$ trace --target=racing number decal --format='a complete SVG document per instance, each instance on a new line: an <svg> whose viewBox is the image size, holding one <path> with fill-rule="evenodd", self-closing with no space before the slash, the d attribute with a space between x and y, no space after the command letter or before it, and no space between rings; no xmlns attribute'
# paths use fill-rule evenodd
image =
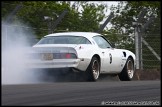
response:
<svg viewBox="0 0 162 107"><path fill-rule="evenodd" d="M111 53L109 54L110 60L110 65L112 62L112 57Z"/></svg>

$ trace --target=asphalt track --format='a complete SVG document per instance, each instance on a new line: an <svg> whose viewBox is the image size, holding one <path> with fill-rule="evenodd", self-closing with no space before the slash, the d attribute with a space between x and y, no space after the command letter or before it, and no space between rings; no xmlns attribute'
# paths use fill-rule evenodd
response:
<svg viewBox="0 0 162 107"><path fill-rule="evenodd" d="M56 82L38 83L28 84L2 85L2 106L7 105L29 106L31 105L35 106L36 105L48 105L57 106L66 105L71 106L81 106L88 105L93 106L98 105L96 106L105 105L161 105L160 81L158 80L154 80L156 81L109 81L87 82Z"/></svg>

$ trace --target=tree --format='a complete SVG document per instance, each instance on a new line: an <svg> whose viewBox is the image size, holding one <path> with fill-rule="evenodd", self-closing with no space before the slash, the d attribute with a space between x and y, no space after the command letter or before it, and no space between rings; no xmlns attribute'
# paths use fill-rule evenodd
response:
<svg viewBox="0 0 162 107"><path fill-rule="evenodd" d="M58 25L56 29L51 29L55 32L59 32L63 30L66 31L66 30L71 31L95 31L99 28L99 24L103 19L105 16L104 12L103 12L105 5L91 4L85 1L76 1L72 7L70 4L70 2L66 1L27 1L23 2L17 1L9 2L3 1L2 16L4 20L8 14L16 7L16 5L21 3L23 7L23 8L18 11L14 18L16 20L21 20L26 24L33 28L34 28L35 34L36 34L38 39L39 39L45 35L48 34L48 24L53 23L56 21L57 17L57 15L60 15L65 9L69 11L68 12L63 19ZM45 20L44 21L44 16L49 16L53 20L48 20L52 22L47 22L47 20ZM78 10L82 7L82 11ZM54 12L55 14L52 13Z"/></svg>
<svg viewBox="0 0 162 107"><path fill-rule="evenodd" d="M158 54L160 55L160 29L161 31L160 24L160 3L159 1L137 1L139 2L133 1L123 1L116 7L112 7L111 10L115 13L115 17L113 18L111 22L113 26L112 29L117 29L117 31L120 35L121 34L127 35L127 37L122 39L124 41L126 41L122 44L127 43L123 46L127 46L128 44L128 37L130 42L131 39L132 43L129 47L126 48L134 47L134 39L132 38L133 39L129 38L132 37L129 35L133 35L134 31L134 29L132 26L132 22L133 22L137 21L137 17L138 15L144 7L147 8L147 12L144 17L142 21L141 22L143 26L150 18L152 14L153 15L155 16L155 19L148 27L144 32L142 35L143 37ZM144 65L148 65L149 63L149 66L159 65L160 62L159 61L157 62L157 60L155 56L150 52L147 47L143 45L143 57ZM147 56L144 55L148 54L147 55ZM154 62L155 60L156 62Z"/></svg>

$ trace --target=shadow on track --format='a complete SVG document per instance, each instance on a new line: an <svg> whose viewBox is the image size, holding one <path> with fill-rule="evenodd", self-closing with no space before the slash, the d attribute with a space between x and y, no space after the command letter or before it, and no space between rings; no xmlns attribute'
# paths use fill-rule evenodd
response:
<svg viewBox="0 0 162 107"><path fill-rule="evenodd" d="M43 70L41 71L43 75L40 79L40 81L45 82L85 82L88 80L86 79L87 77L84 72L74 72L68 69L68 70L57 69L53 70L49 69L47 70ZM112 75L102 74L99 76L99 80L98 78L97 82L104 81L119 81L119 79L117 75ZM39 70L38 72L40 72Z"/></svg>

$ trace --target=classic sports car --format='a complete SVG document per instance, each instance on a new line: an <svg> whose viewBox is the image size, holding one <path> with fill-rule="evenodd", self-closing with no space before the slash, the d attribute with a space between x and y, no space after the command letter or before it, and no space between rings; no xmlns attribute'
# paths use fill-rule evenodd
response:
<svg viewBox="0 0 162 107"><path fill-rule="evenodd" d="M35 56L32 60L32 66L30 67L37 68L53 68L51 69L60 68L71 68L71 72L75 71L76 72L84 72L88 76L88 80L91 81L96 81L99 77L100 74L116 74L118 75L120 80L123 81L129 81L133 78L135 67L135 55L130 51L122 49L117 49L113 48L109 41L106 40L102 35L98 33L86 32L63 32L61 33L56 33L45 36L35 45L33 46L34 50L36 50Z"/></svg>

